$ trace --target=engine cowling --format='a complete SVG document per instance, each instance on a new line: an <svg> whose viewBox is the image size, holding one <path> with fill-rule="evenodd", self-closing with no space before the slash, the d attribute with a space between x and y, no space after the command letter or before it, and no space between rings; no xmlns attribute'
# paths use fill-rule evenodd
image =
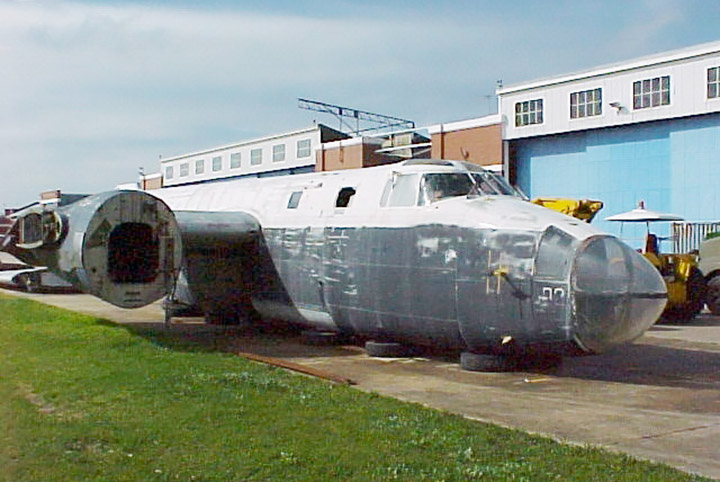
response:
<svg viewBox="0 0 720 482"><path fill-rule="evenodd" d="M182 259L182 247L179 229L174 215L163 201L143 191L111 191L87 197L67 206L56 208L35 206L14 215L16 221L3 248L28 264L46 266L75 287L122 308L135 308L149 304L170 292L179 271Z"/></svg>

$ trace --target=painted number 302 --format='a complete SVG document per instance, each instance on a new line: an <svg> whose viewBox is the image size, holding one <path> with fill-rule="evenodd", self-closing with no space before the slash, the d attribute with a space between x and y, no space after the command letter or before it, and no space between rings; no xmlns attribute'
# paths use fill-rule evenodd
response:
<svg viewBox="0 0 720 482"><path fill-rule="evenodd" d="M553 302L562 302L565 298L565 291L563 288L555 287L542 287L539 297L540 301Z"/></svg>

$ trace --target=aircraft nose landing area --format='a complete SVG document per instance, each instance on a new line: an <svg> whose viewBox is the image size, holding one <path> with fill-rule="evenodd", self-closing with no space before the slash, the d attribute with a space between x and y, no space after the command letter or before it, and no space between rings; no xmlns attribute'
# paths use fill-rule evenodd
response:
<svg viewBox="0 0 720 482"><path fill-rule="evenodd" d="M715 478L720 476L720 317L703 314L690 324L654 326L633 344L621 345L614 351L600 355L565 359L560 368L545 372L486 373L461 371L456 355L429 354L422 357L382 359L369 357L359 346L307 346L294 334L265 334L240 328L205 325L201 323L178 323L172 326L171 333L224 349L280 359L284 362L300 364L356 382L358 388L426 405L480 420L547 435L567 442L599 445ZM142 327L163 330L164 316L159 303L137 310L125 310L111 306L87 295L45 295L19 294L2 291L126 324L131 331L133 323L141 323Z"/></svg>

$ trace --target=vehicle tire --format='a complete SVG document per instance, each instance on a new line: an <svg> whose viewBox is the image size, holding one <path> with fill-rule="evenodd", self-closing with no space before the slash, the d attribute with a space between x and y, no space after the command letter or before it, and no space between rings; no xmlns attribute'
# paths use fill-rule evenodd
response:
<svg viewBox="0 0 720 482"><path fill-rule="evenodd" d="M688 305L688 311L691 315L691 319L701 313L704 306L707 288L705 280L702 274L698 268L692 268L688 282L687 288L689 304Z"/></svg>
<svg viewBox="0 0 720 482"><path fill-rule="evenodd" d="M470 352L461 352L460 365L463 370L479 372L501 372L516 371L519 367L518 358L499 355L481 354Z"/></svg>
<svg viewBox="0 0 720 482"><path fill-rule="evenodd" d="M662 321L683 322L687 322L693 319L701 312L706 300L706 282L698 268L692 268L690 275L686 283L687 301L683 304L665 311L662 316Z"/></svg>
<svg viewBox="0 0 720 482"><path fill-rule="evenodd" d="M720 315L720 273L716 273L707 279L705 291L705 302L710 312L714 315Z"/></svg>
<svg viewBox="0 0 720 482"><path fill-rule="evenodd" d="M365 349L368 356L382 358L387 358L406 357L410 355L411 350L409 346L394 342L385 342L367 341L365 344Z"/></svg>

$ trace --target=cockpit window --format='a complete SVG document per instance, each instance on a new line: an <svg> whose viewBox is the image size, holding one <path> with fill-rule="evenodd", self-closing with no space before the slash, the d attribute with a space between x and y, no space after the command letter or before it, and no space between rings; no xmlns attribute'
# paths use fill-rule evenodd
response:
<svg viewBox="0 0 720 482"><path fill-rule="evenodd" d="M448 198L472 195L506 195L527 199L524 195L514 188L503 178L478 166L474 166L466 172L442 172L426 173L421 176L416 173L402 174L394 171L386 183L380 202L380 206L403 207L422 205L428 205L437 201Z"/></svg>
<svg viewBox="0 0 720 482"><path fill-rule="evenodd" d="M463 196L473 193L475 187L472 179L465 173L430 173L424 175L421 188L422 195L418 204L428 204L445 198Z"/></svg>
<svg viewBox="0 0 720 482"><path fill-rule="evenodd" d="M478 190L483 194L490 194L488 195L497 194L502 195L519 196L516 190L506 182L504 178L493 174L487 171L477 171L472 173L472 175L477 185Z"/></svg>
<svg viewBox="0 0 720 482"><path fill-rule="evenodd" d="M503 193L507 195L525 197L516 189L503 177L492 172L488 172L488 173L503 192Z"/></svg>
<svg viewBox="0 0 720 482"><path fill-rule="evenodd" d="M385 187L381 200L381 206L400 207L404 207L415 206L417 202L419 179L418 174L403 174L393 173L392 177L388 181Z"/></svg>

